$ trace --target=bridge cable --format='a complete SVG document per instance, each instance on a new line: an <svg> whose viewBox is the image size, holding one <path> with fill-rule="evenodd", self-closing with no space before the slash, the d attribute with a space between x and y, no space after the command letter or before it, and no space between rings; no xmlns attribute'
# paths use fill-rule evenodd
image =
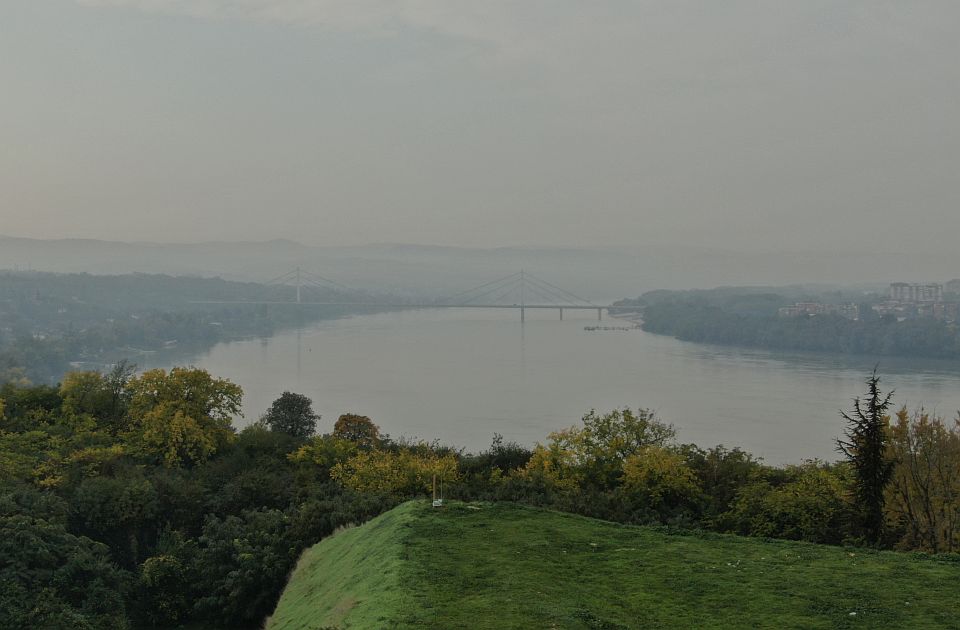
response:
<svg viewBox="0 0 960 630"><path fill-rule="evenodd" d="M470 297L466 300L458 304L461 305L469 305L471 301L475 301L489 294L502 289L507 285L504 284L499 284L479 294ZM506 284L511 284L517 280L511 280Z"/></svg>
<svg viewBox="0 0 960 630"><path fill-rule="evenodd" d="M519 278L512 283L508 286L506 290L495 296L491 300L491 304L496 304L500 302L504 297L517 289L517 285L519 282Z"/></svg>
<svg viewBox="0 0 960 630"><path fill-rule="evenodd" d="M548 305L555 305L560 306L563 304L557 301L555 296L552 296L546 293L541 289L534 285L531 284L526 287L543 299L545 299Z"/></svg>
<svg viewBox="0 0 960 630"><path fill-rule="evenodd" d="M550 302L559 305L569 301L567 297L556 291L543 286L541 286L533 282L528 282L527 287L536 292L543 297L545 297Z"/></svg>
<svg viewBox="0 0 960 630"><path fill-rule="evenodd" d="M555 285L547 281L528 273L527 275L534 281L552 288L576 300L584 303L590 306L597 306L590 301L562 288Z"/></svg>
<svg viewBox="0 0 960 630"><path fill-rule="evenodd" d="M349 291L354 292L357 290L344 284L332 280L318 274L303 270L300 272L307 277L310 278L318 279L324 282Z"/></svg>
<svg viewBox="0 0 960 630"><path fill-rule="evenodd" d="M436 300L437 303L451 303L456 299L462 296L497 283L514 278L521 274L517 271L516 273L479 285L467 290Z"/></svg>
<svg viewBox="0 0 960 630"><path fill-rule="evenodd" d="M296 273L296 270L292 270L282 275L267 281L260 283L266 285L273 285L279 281L284 280L279 284L285 284L287 280L293 279Z"/></svg>
<svg viewBox="0 0 960 630"><path fill-rule="evenodd" d="M305 284L301 285L305 288L321 289L327 292L342 293L348 292L344 289L342 289L338 286L332 286L324 284L310 278L304 278L302 279Z"/></svg>

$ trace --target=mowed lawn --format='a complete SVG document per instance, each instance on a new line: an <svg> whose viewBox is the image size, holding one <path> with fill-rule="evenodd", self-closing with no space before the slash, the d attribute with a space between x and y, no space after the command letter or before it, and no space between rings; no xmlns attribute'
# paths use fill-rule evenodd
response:
<svg viewBox="0 0 960 630"><path fill-rule="evenodd" d="M410 502L363 525L321 542L305 554L268 625L269 629L326 628L960 628L960 562L914 554L882 552L712 534L680 534L654 528L624 526L571 515L508 504L454 504L435 510L426 502Z"/></svg>

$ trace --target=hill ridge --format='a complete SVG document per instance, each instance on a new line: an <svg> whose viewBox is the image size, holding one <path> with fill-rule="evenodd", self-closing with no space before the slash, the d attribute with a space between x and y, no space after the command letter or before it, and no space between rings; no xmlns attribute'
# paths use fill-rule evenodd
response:
<svg viewBox="0 0 960 630"><path fill-rule="evenodd" d="M951 587L960 579L960 563L923 555L868 550L617 524L564 513L506 503L482 504L452 503L442 509L432 509L425 500L405 503L367 523L323 540L305 553L267 626L269 630L318 630L322 628L635 628L735 628L956 627L957 611Z"/></svg>

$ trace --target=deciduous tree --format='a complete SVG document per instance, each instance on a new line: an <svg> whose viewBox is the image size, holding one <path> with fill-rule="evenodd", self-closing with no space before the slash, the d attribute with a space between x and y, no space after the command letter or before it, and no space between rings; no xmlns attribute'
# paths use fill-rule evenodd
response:
<svg viewBox="0 0 960 630"><path fill-rule="evenodd" d="M356 443L360 448L373 448L377 446L380 440L380 430L369 417L355 414L348 413L340 416L334 425L333 436L343 439Z"/></svg>
<svg viewBox="0 0 960 630"><path fill-rule="evenodd" d="M899 410L891 431L890 452L896 463L887 493L886 507L890 518L905 532L899 546L910 549L918 548L934 552L953 552L960 548L960 424L947 425L941 417L920 410L911 416L905 407Z"/></svg>
<svg viewBox="0 0 960 630"><path fill-rule="evenodd" d="M313 412L311 399L304 395L285 391L271 406L261 419L271 430L286 433L295 437L304 439L309 437L315 432L317 422L321 417Z"/></svg>
<svg viewBox="0 0 960 630"><path fill-rule="evenodd" d="M240 413L242 388L224 379L216 379L204 370L192 368L175 368L168 373L161 369L148 371L128 383L130 426L127 436L135 450L162 463L168 467L178 467L202 462L234 438L231 417Z"/></svg>

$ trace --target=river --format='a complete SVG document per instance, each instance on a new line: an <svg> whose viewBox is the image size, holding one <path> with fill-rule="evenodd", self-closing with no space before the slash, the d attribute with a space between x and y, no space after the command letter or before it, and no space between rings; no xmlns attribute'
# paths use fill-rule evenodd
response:
<svg viewBox="0 0 960 630"><path fill-rule="evenodd" d="M223 343L185 362L240 384L245 391L243 425L256 419L283 390L309 395L322 418L319 429L328 432L339 413L350 412L368 415L388 434L441 441L476 451L489 445L494 432L528 446L545 439L549 432L578 423L584 412L624 406L651 408L677 428L679 440L704 446L739 446L775 464L796 463L808 458L836 459L835 440L844 427L838 410L850 408L853 397L864 392L864 379L878 359L818 354L790 354L689 343L636 330L587 331L597 324L595 313L566 311L562 322L555 311L529 311L523 326L516 311L455 309L395 312L324 321L267 338ZM882 358L879 364L883 387L896 389L894 403L936 410L953 417L960 408L960 363ZM605 318L604 326L624 326L630 323Z"/></svg>

